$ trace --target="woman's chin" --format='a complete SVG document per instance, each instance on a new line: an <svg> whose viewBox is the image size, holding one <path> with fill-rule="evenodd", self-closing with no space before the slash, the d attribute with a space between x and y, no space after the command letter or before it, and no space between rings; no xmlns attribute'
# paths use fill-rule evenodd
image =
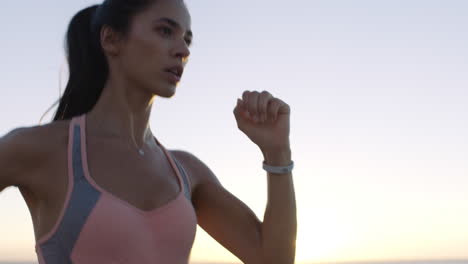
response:
<svg viewBox="0 0 468 264"><path fill-rule="evenodd" d="M163 88L165 89L160 89L158 95L161 97L170 98L174 96L176 91L177 85L171 84L173 85L167 85Z"/></svg>

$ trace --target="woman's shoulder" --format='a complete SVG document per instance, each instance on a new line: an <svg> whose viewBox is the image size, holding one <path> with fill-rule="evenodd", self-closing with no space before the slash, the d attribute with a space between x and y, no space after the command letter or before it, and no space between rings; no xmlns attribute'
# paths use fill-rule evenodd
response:
<svg viewBox="0 0 468 264"><path fill-rule="evenodd" d="M169 153L180 163L186 172L186 176L189 182L190 190L191 188L190 192L193 194L196 188L198 181L198 174L196 168L196 162L197 158L190 152L178 149L173 149L169 150L168 148Z"/></svg>
<svg viewBox="0 0 468 264"><path fill-rule="evenodd" d="M68 130L69 120L61 120L42 125L19 127L13 129L1 138L2 144L4 147L3 156L8 157L9 163L8 167L13 171L9 172L17 177L18 185L29 185L31 180L29 175L35 175L34 170L42 169L48 161L52 159L68 142Z"/></svg>
<svg viewBox="0 0 468 264"><path fill-rule="evenodd" d="M69 121L61 120L42 125L19 127L13 129L1 138L10 143L15 153L26 155L34 155L39 153L37 152L43 152L47 151L49 147L52 147L57 144L52 144L50 143L60 141L66 134Z"/></svg>
<svg viewBox="0 0 468 264"><path fill-rule="evenodd" d="M36 155L45 155L53 152L58 148L56 147L61 147L68 142L68 136L69 126L70 120L59 120L47 124L25 127L18 128L17 136L17 140L22 142L23 148L28 149L30 153Z"/></svg>

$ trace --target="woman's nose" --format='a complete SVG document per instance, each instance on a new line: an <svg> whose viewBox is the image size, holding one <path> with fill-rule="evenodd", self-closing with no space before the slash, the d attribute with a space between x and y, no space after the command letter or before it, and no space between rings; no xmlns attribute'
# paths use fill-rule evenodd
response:
<svg viewBox="0 0 468 264"><path fill-rule="evenodd" d="M188 58L190 55L190 51L186 43L184 41L184 44L183 44L176 49L176 56L181 58L184 59Z"/></svg>

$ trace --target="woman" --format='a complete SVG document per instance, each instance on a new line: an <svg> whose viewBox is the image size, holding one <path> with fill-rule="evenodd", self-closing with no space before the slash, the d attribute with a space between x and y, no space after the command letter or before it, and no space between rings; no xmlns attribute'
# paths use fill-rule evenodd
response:
<svg viewBox="0 0 468 264"><path fill-rule="evenodd" d="M72 19L67 32L67 50L70 78L52 123L41 126L16 128L0 139L0 191L10 186L18 186L28 206L33 220L36 243L36 250L40 264L93 263L188 263L198 224L227 249L245 263L294 263L296 224L296 205L291 171L292 165L289 137L289 123L290 109L286 103L266 92L245 91L233 111L239 128L259 147L264 155L264 169L268 171L268 203L264 221L260 222L248 207L224 188L210 169L194 155L186 151L168 150L153 136L148 120L156 96L170 98L174 93L190 54L189 47L193 37L189 12L182 0L106 0L100 5L91 6L77 13Z"/></svg>

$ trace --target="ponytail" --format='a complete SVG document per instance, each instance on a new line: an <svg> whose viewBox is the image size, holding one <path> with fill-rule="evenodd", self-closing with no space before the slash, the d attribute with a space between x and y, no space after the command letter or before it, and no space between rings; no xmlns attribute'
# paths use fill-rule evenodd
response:
<svg viewBox="0 0 468 264"><path fill-rule="evenodd" d="M66 44L65 48L69 67L69 79L63 95L60 100L59 106L52 121L65 120L86 113L91 110L99 98L108 77L108 68L105 56L99 44L100 40L99 35L92 31L92 19L99 5L93 5L82 10L75 15L70 22L66 36Z"/></svg>
<svg viewBox="0 0 468 264"><path fill-rule="evenodd" d="M93 5L78 12L72 19L68 27L66 35L65 49L69 70L69 79L64 92L62 96L59 100L59 105L52 121L72 119L70 118L89 112L96 104L103 90L109 74L109 67L103 50L100 43L100 35L101 29L105 24L124 36L128 34L132 18L138 13L146 9L157 0L106 0L100 5Z"/></svg>

